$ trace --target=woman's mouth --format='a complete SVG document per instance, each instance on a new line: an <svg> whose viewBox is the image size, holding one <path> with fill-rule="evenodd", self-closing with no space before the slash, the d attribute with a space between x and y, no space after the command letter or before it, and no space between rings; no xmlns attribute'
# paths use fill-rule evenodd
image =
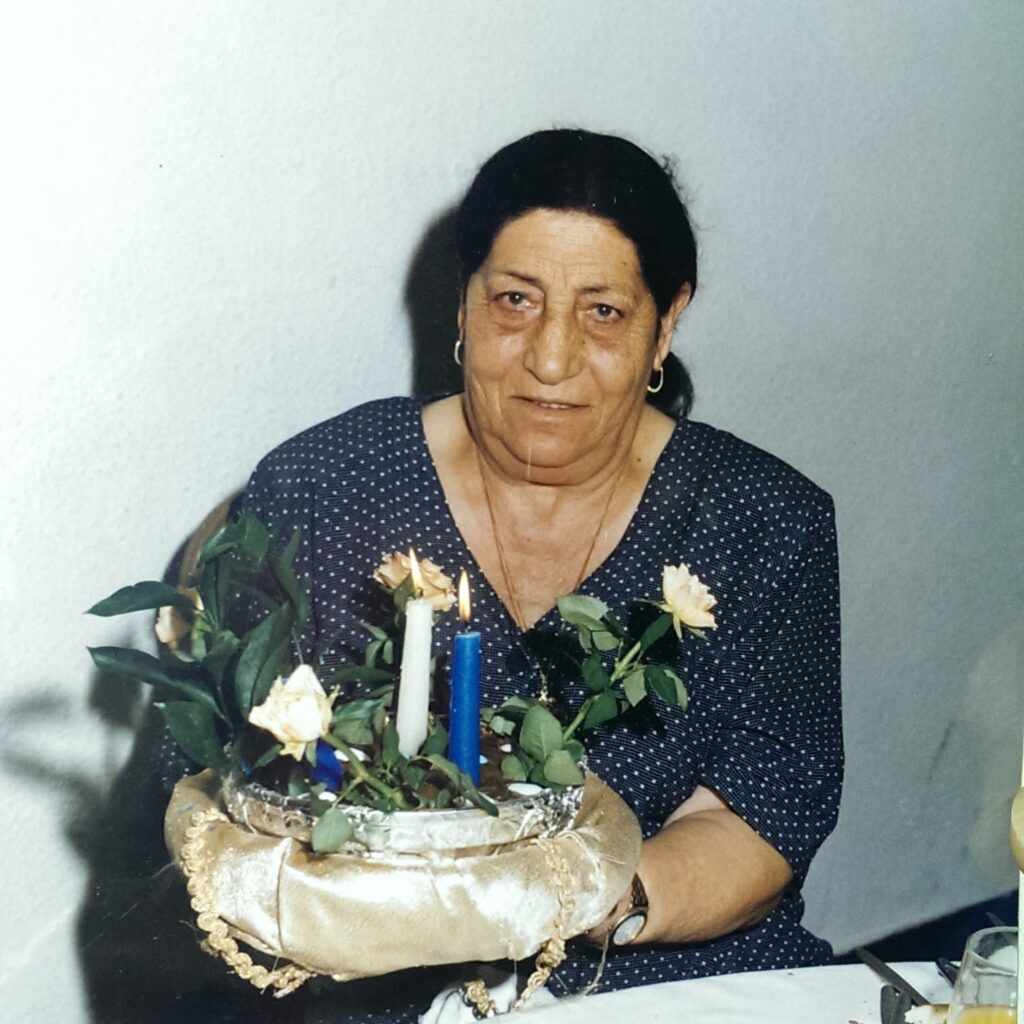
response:
<svg viewBox="0 0 1024 1024"><path fill-rule="evenodd" d="M553 411L570 411L579 408L577 404L556 401L535 399L524 397L523 400L532 406L539 409Z"/></svg>

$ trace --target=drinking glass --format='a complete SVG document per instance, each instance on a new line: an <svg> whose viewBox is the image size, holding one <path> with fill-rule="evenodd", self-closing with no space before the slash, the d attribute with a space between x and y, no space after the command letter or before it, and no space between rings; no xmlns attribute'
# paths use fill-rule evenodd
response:
<svg viewBox="0 0 1024 1024"><path fill-rule="evenodd" d="M968 939L949 1007L948 1024L1014 1024L1016 1018L1018 929L1006 927L994 927L973 933Z"/></svg>

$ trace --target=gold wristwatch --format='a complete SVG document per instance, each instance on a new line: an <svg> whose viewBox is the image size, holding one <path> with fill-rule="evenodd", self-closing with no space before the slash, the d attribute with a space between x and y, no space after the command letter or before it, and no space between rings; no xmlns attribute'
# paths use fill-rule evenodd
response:
<svg viewBox="0 0 1024 1024"><path fill-rule="evenodd" d="M622 915L611 929L610 937L612 946L624 946L633 942L640 934L647 923L649 908L649 900L643 884L639 876L635 874L633 878L631 887L630 904Z"/></svg>

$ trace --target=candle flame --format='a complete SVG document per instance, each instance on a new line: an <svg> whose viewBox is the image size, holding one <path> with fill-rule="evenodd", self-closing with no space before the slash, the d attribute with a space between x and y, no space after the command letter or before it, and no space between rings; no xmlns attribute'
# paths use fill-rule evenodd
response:
<svg viewBox="0 0 1024 1024"><path fill-rule="evenodd" d="M458 585L458 610L460 618L468 625L471 618L471 611L470 590L468 578L466 571L462 570L460 574Z"/></svg>
<svg viewBox="0 0 1024 1024"><path fill-rule="evenodd" d="M414 598L421 598L424 592L423 579L418 561L414 550L411 546L409 550L410 570L413 586L413 594Z"/></svg>

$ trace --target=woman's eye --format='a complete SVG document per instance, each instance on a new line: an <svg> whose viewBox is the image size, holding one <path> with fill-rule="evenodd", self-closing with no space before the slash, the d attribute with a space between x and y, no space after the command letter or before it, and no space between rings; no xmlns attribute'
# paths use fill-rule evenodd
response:
<svg viewBox="0 0 1024 1024"><path fill-rule="evenodd" d="M505 306L517 309L522 308L528 305L528 299L525 294L517 291L510 291L499 294L497 297L500 303Z"/></svg>
<svg viewBox="0 0 1024 1024"><path fill-rule="evenodd" d="M598 319L605 322L612 322L621 317L621 312L616 308L608 304L602 303L598 303L593 308L593 312Z"/></svg>

